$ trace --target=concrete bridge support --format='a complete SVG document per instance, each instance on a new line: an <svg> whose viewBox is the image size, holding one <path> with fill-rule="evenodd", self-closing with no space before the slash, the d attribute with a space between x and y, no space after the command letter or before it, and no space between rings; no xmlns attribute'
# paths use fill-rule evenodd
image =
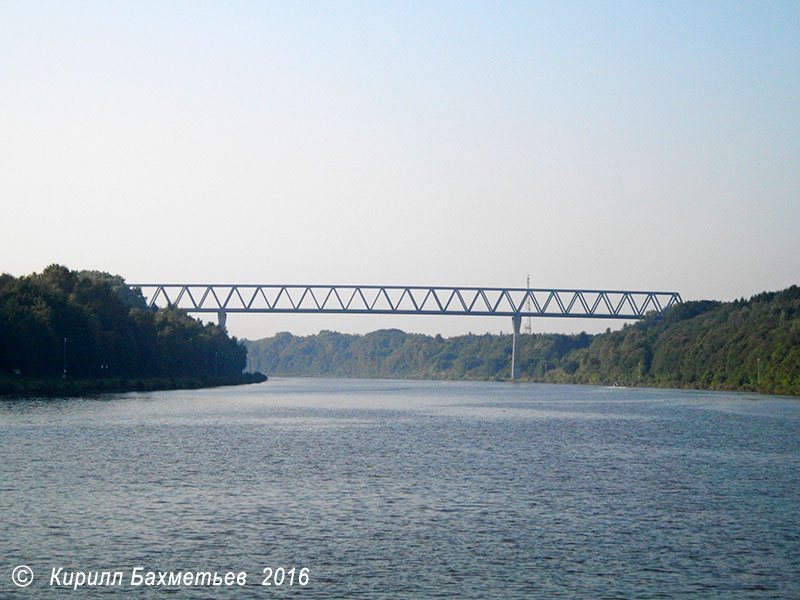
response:
<svg viewBox="0 0 800 600"><path fill-rule="evenodd" d="M519 379L520 375L520 366L518 354L519 340L521 321L521 315L514 315L512 318L513 331L512 350L511 380Z"/></svg>
<svg viewBox="0 0 800 600"><path fill-rule="evenodd" d="M218 325L221 329L225 330L226 328L226 324L227 314L225 310L220 310L217 312L218 320Z"/></svg>

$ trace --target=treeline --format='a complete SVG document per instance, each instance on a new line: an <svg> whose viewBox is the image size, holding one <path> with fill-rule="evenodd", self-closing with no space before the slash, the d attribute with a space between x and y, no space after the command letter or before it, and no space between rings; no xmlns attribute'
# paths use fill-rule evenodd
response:
<svg viewBox="0 0 800 600"><path fill-rule="evenodd" d="M520 336L521 379L529 381L594 384L610 384L750 391L800 395L800 288L793 286L783 291L768 293L728 303L705 301L683 303L660 315L653 314L635 324L594 336L583 333L575 335L541 334ZM273 375L501 380L510 376L511 335L470 335L447 338L405 333L398 330L381 330L362 336L323 331L314 336L298 337L285 332L259 341L247 341L251 367Z"/></svg>
<svg viewBox="0 0 800 600"><path fill-rule="evenodd" d="M503 379L510 372L511 336L481 335L469 335L447 338L417 334L408 334L396 329L376 331L362 336L323 331L316 335L300 337L285 333L257 341L246 341L251 367L271 374L290 376L380 377L464 379ZM581 334L576 336L560 335L522 336L522 354L531 370L524 373L531 376L535 371L535 362L552 364L556 357L589 344L592 336Z"/></svg>
<svg viewBox="0 0 800 600"><path fill-rule="evenodd" d="M40 274L16 277L6 274L0 276L0 376L9 379L62 377L65 370L67 378L191 378L195 381L216 378L239 377L246 363L246 348L214 324L203 324L174 308L150 309L138 290L131 290L121 277L93 271L76 272L59 265L51 265Z"/></svg>

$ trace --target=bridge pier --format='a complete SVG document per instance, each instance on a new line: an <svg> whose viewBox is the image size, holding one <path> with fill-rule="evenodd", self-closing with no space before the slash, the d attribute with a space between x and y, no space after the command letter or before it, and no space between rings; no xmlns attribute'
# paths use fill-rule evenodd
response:
<svg viewBox="0 0 800 600"><path fill-rule="evenodd" d="M521 315L514 315L512 318L513 331L512 350L511 380L519 379L520 375L520 366L518 354L518 340L520 332L521 320Z"/></svg>
<svg viewBox="0 0 800 600"><path fill-rule="evenodd" d="M226 326L226 324L227 314L225 310L220 310L217 312L218 320L218 324L219 328L225 330Z"/></svg>

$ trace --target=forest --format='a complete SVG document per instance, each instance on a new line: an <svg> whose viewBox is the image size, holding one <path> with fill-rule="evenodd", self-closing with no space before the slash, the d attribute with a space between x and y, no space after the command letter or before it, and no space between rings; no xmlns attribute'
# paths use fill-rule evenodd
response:
<svg viewBox="0 0 800 600"><path fill-rule="evenodd" d="M239 377L246 363L245 346L214 324L203 324L175 308L149 308L139 290L130 290L122 277L95 271L73 271L59 265L51 265L38 274L16 277L6 274L0 275L0 392L18 389L21 385L11 385L31 378L48 379L180 378L198 381Z"/></svg>
<svg viewBox="0 0 800 600"><path fill-rule="evenodd" d="M734 390L800 395L800 288L793 286L780 292L768 292L731 302L699 301L682 303L661 314L651 314L641 321L599 335L527 334L520 335L521 380L539 382ZM390 378L501 380L509 378L512 340L510 335L467 335L448 338L408 333L389 328L360 336L323 331L316 335L299 337L286 333L255 341L246 341L251 368L279 376L383 377Z"/></svg>

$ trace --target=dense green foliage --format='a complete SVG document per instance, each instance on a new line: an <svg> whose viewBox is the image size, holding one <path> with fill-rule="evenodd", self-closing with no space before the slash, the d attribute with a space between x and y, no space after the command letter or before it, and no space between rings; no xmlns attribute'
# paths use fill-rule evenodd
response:
<svg viewBox="0 0 800 600"><path fill-rule="evenodd" d="M509 369L511 350L511 336L471 335L448 338L418 334L406 334L398 329L375 331L362 336L323 331L314 336L298 337L282 332L271 338L247 343L251 367L277 375L301 375L314 376L484 379L505 378ZM537 336L522 336L522 352L531 373L536 373L536 363L552 362L567 351L588 345L591 336L583 334L577 336L559 335Z"/></svg>
<svg viewBox="0 0 800 600"><path fill-rule="evenodd" d="M706 301L683 303L660 315L652 315L633 325L598 335L522 335L519 342L522 380L572 383L638 385L760 391L770 393L800 394L800 289L794 286L783 291L761 294L750 299L726 303ZM313 336L297 337L287 333L247 343L252 367L276 375L473 379L506 379L510 374L511 336L471 335L446 338L404 333L398 330L381 330L362 336L323 331Z"/></svg>
<svg viewBox="0 0 800 600"><path fill-rule="evenodd" d="M7 377L16 370L25 378L61 377L65 366L68 378L98 378L190 377L201 379L238 376L246 364L246 349L213 323L204 325L177 309L149 309L138 290L130 290L122 278L99 272L77 272L52 264L41 273L17 278L6 274L0 276L0 375Z"/></svg>
<svg viewBox="0 0 800 600"><path fill-rule="evenodd" d="M351 335L322 330L318 335L297 337L287 333L280 333L274 337L247 343L251 367L276 375L295 375L349 377L385 377L447 379L501 379L507 376L511 359L511 336L483 335L467 335L450 338L404 333L396 329L386 329L362 335ZM522 336L521 345L526 375L533 375L552 365L565 353L588 345L592 338L584 333L579 335L550 335Z"/></svg>
<svg viewBox="0 0 800 600"><path fill-rule="evenodd" d="M571 358L578 364L577 369L563 380L576 380L587 383L602 383L612 380L631 385L635 384L708 389L754 390L772 393L800 394L800 288L793 286L780 292L763 293L748 300L739 300L730 303L692 302L677 306L661 317L653 316L623 330L597 337L588 348L574 353Z"/></svg>

